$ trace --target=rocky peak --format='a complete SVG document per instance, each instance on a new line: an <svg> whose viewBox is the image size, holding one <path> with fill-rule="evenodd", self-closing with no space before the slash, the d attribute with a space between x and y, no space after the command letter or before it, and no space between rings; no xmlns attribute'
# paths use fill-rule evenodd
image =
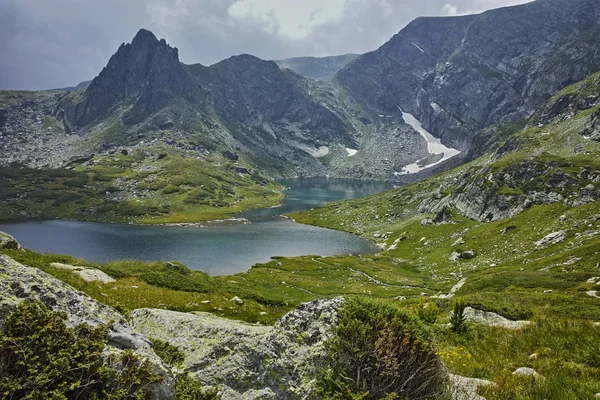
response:
<svg viewBox="0 0 600 400"><path fill-rule="evenodd" d="M85 92L83 100L67 108L67 118L70 125L76 130L89 124L105 114L110 108L123 101L132 101L134 106L124 118L125 124L131 124L139 122L146 116L163 108L175 97L182 97L189 100L193 97L189 78L180 63L177 48L170 47L164 39L158 40L153 33L141 28L130 44L122 44L99 75L93 80Z"/></svg>

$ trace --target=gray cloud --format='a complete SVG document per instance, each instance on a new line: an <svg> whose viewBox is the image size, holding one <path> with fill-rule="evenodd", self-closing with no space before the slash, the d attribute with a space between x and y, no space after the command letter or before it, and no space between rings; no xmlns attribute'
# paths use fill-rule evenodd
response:
<svg viewBox="0 0 600 400"><path fill-rule="evenodd" d="M130 41L140 27L147 28L179 49L182 62L211 64L235 54L248 53L264 59L275 59L306 55L321 56L348 53L362 53L376 49L417 16L457 15L528 2L528 0L349 0L58 0L0 0L0 89L45 89L75 85L79 82L96 76L121 43Z"/></svg>

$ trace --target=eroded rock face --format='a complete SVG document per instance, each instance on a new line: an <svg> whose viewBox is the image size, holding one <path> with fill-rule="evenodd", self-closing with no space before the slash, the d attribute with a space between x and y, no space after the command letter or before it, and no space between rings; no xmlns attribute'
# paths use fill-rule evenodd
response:
<svg viewBox="0 0 600 400"><path fill-rule="evenodd" d="M580 80L597 71L600 60L595 43L581 38L596 37L600 31L599 19L600 5L596 0L545 0L514 7L492 10L481 14L449 18L418 18L378 49L360 56L336 74L337 80L368 108L381 113L398 113L398 106L417 117L426 129L442 139L443 143L459 149L467 149L475 133L486 126L527 118L550 97L564 87Z"/></svg>
<svg viewBox="0 0 600 400"><path fill-rule="evenodd" d="M314 398L313 374L325 357L324 342L331 337L331 328L337 324L337 311L343 303L343 298L317 300L303 304L283 317L272 327L258 326L224 319L208 314L190 314L154 309L142 309L133 311L129 316L132 326L139 332L168 341L177 346L186 354L185 368L204 384L208 386L223 385L222 393L223 399L285 399Z"/></svg>
<svg viewBox="0 0 600 400"><path fill-rule="evenodd" d="M154 372L163 377L163 383L152 385L149 389L150 393L154 399L171 399L174 394L172 372L156 355L151 348L152 344L147 337L134 331L121 314L109 307L99 303L85 294L76 290L65 283L36 268L32 268L21 264L6 255L0 254L0 319L0 328L2 330L5 318L12 313L23 300L39 300L52 310L66 312L68 316L68 323L73 326L86 323L94 326L112 324L108 337L109 341L106 352L117 352L129 349L152 362Z"/></svg>

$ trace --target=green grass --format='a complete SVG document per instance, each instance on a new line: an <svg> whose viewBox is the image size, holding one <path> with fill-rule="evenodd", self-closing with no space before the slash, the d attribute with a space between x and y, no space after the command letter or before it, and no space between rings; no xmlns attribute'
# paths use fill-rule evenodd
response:
<svg viewBox="0 0 600 400"><path fill-rule="evenodd" d="M92 165L78 164L72 169L41 170L13 167L0 167L0 220L14 220L27 216L31 218L61 218L111 222L130 222L147 224L193 222L227 218L232 214L250 209L277 205L282 198L281 186L261 174L241 175L234 172L230 163L222 164L216 156L202 159L188 158L173 152L161 160L142 151L135 151L128 155L96 156ZM165 149L158 148L154 150L157 154Z"/></svg>

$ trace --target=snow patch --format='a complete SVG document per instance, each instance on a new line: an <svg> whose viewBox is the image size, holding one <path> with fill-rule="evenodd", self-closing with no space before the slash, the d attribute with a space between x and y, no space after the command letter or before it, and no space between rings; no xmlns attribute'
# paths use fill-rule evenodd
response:
<svg viewBox="0 0 600 400"><path fill-rule="evenodd" d="M430 105L435 112L438 113L442 111L442 108L439 106L440 105L434 102L431 102Z"/></svg>
<svg viewBox="0 0 600 400"><path fill-rule="evenodd" d="M301 149L303 150L312 156L316 158L324 157L325 156L329 154L329 148L326 146L322 146L317 149L309 147L302 147Z"/></svg>
<svg viewBox="0 0 600 400"><path fill-rule="evenodd" d="M349 157L354 156L358 151L359 150L348 148L346 148L346 150L348 154Z"/></svg>
<svg viewBox="0 0 600 400"><path fill-rule="evenodd" d="M438 161L427 165L419 166L417 162L406 166L399 172L394 172L394 175L404 175L416 173L431 167L460 154L460 151L452 148L447 147L441 143L441 140L433 136L433 135L423 128L421 122L417 120L414 116L401 110L403 120L421 135L426 140L429 153L433 155L439 154L443 154L443 157Z"/></svg>
<svg viewBox="0 0 600 400"><path fill-rule="evenodd" d="M419 46L415 43L413 42L410 43L413 45L419 50L423 53L425 53L425 51Z"/></svg>

